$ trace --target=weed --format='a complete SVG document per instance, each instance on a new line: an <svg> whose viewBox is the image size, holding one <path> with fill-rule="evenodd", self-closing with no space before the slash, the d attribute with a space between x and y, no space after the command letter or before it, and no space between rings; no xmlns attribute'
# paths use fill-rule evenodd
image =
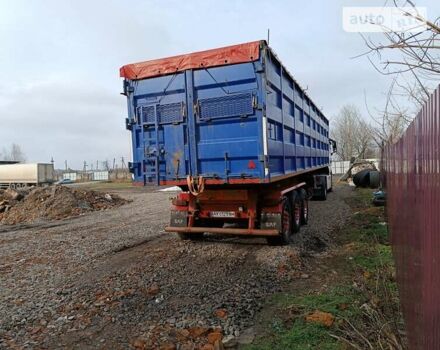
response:
<svg viewBox="0 0 440 350"><path fill-rule="evenodd" d="M340 245L339 253L345 264L339 268L338 275L345 277L318 291L302 295L286 293L273 296L272 301L280 311L276 320L272 321L271 334L257 340L254 344L244 348L248 350L283 349L317 349L330 350L350 348L376 348L399 349L404 347L405 340L400 337L403 326L399 305L397 286L394 279L394 266L391 248L389 241L387 227L384 223L384 208L371 207L371 190L357 189L355 196L348 201L354 212L349 223L337 234L337 240ZM329 313L336 319L331 328L315 323L305 321L305 316L317 310Z"/></svg>

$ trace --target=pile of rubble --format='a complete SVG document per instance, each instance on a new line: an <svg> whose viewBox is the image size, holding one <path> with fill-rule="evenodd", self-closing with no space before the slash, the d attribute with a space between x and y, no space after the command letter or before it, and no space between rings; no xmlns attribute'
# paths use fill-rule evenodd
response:
<svg viewBox="0 0 440 350"><path fill-rule="evenodd" d="M51 220L57 220L69 217L80 215L87 212L107 209L127 203L128 201L116 195L112 195L93 191L74 189L62 186L54 186L50 187L39 187L35 188L14 190L12 189L0 190L0 224L11 225L21 223L29 223L40 219Z"/></svg>

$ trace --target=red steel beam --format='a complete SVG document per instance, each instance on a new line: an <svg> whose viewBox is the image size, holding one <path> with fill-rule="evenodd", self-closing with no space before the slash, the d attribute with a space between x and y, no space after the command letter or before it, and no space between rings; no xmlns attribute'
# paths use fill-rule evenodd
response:
<svg viewBox="0 0 440 350"><path fill-rule="evenodd" d="M272 229L248 229L226 228L221 228L199 227L166 227L165 230L166 232L185 233L206 233L204 232L211 233L219 234L242 235L265 236L275 236L279 235L279 231Z"/></svg>

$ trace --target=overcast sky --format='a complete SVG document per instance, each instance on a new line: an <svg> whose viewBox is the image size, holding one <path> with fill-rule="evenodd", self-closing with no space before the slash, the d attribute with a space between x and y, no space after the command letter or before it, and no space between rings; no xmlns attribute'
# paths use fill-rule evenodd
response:
<svg viewBox="0 0 440 350"><path fill-rule="evenodd" d="M389 79L376 72L365 58L351 59L366 50L359 34L347 33L342 30L342 6L381 6L385 1L358 1L326 0L304 1L293 0L203 1L77 1L34 1L0 0L0 149L14 142L21 145L29 161L46 162L54 158L56 167L62 168L66 159L71 167L82 168L83 161L92 162L123 157L131 159L129 132L125 130L126 98L120 95L122 83L119 73L119 66L129 63L261 39L265 39L270 28L270 44L286 66L326 115L331 119L345 103L353 103L364 109L364 90L369 101L379 107L383 102L383 94L389 84ZM416 5L428 7L428 17L440 14L440 0L418 1Z"/></svg>

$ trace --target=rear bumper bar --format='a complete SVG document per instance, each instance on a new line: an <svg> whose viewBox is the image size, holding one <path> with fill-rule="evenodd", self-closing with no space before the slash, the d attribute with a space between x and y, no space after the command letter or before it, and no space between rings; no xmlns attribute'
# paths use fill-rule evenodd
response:
<svg viewBox="0 0 440 350"><path fill-rule="evenodd" d="M248 229L226 228L222 228L200 227L166 227L165 230L166 232L185 233L204 233L206 232L218 234L244 235L257 236L278 236L279 232L274 229Z"/></svg>

